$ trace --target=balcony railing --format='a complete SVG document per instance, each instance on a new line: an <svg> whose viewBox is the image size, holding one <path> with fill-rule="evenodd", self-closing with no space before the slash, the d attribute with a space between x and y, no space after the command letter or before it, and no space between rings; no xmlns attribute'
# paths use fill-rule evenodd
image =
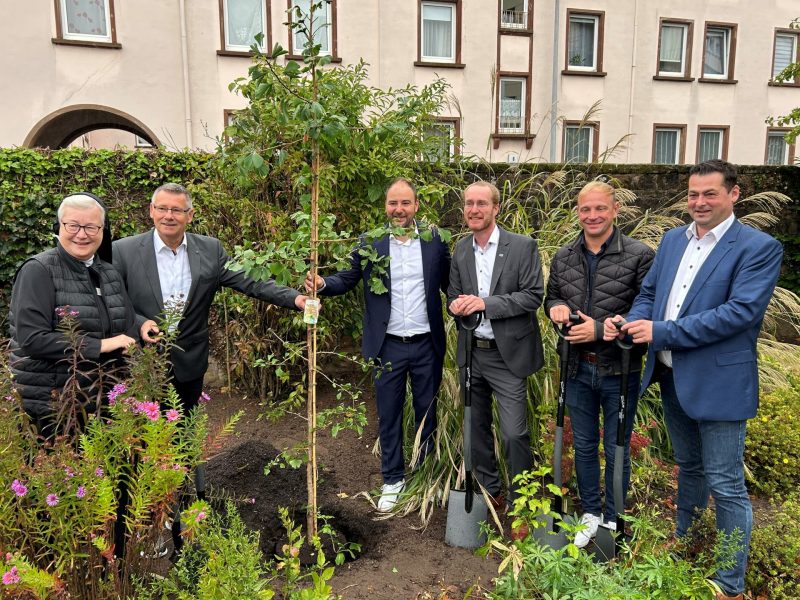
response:
<svg viewBox="0 0 800 600"><path fill-rule="evenodd" d="M527 15L527 11L502 10L501 16L500 27L506 29L526 29L528 21Z"/></svg>

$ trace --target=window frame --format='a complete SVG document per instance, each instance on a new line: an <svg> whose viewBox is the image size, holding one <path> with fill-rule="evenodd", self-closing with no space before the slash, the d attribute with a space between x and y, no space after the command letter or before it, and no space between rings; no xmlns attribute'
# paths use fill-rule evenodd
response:
<svg viewBox="0 0 800 600"><path fill-rule="evenodd" d="M706 21L704 26L703 41L703 51L700 66L700 75L699 82L712 83L734 84L738 81L734 79L737 39L738 24L732 23L710 21ZM708 35L709 29L717 29L728 30L727 65L727 72L722 75L706 74L705 69L705 60L708 44Z"/></svg>
<svg viewBox="0 0 800 600"><path fill-rule="evenodd" d="M527 103L529 98L529 94L527 88L527 77L504 75L500 75L498 81L498 97L496 121L496 133L499 135L506 135L517 136L522 135L526 132L527 126ZM520 128L502 128L500 124L501 115L502 91L504 81L507 82L519 82L522 94L520 101Z"/></svg>
<svg viewBox="0 0 800 600"><path fill-rule="evenodd" d="M562 146L561 159L563 164L567 164L567 130L571 128L576 128L579 130L585 128L590 130L590 154L585 162L583 161L578 162L574 161L569 162L569 164L588 164L597 162L599 154L599 122L595 121L565 120L562 127Z"/></svg>
<svg viewBox="0 0 800 600"><path fill-rule="evenodd" d="M730 125L698 125L697 130L695 155L697 163L702 162L700 156L700 138L702 132L721 132L720 145L720 156L716 158L723 160L727 160L728 156ZM703 159L707 161L711 159Z"/></svg>
<svg viewBox="0 0 800 600"><path fill-rule="evenodd" d="M504 12L502 6L502 0L499 0L498 30L501 34L516 35L532 35L533 29L533 9L532 5L534 0L523 0L523 19L524 23L523 26L504 24L503 17Z"/></svg>
<svg viewBox="0 0 800 600"><path fill-rule="evenodd" d="M64 4L66 0L54 0L55 14L56 36L51 39L52 43L57 44L119 49L122 45L117 42L114 0L104 0L106 3L106 22L108 35L104 36L93 36L85 34L72 34L68 33L65 21L66 15Z"/></svg>
<svg viewBox="0 0 800 600"><path fill-rule="evenodd" d="M651 164L686 164L685 160L686 140L687 124L662 123L653 123ZM677 146L676 144L677 159L677 163L656 163L656 139L657 133L662 130L677 130L679 135Z"/></svg>
<svg viewBox="0 0 800 600"><path fill-rule="evenodd" d="M460 118L456 117L442 116L438 116L431 119L431 125L443 125L452 127L452 136L450 137L449 152L448 157L451 161L454 157L461 155L460 130Z"/></svg>
<svg viewBox="0 0 800 600"><path fill-rule="evenodd" d="M220 45L220 49L217 50L217 54L223 56L236 56L251 57L254 55L249 49L245 50L230 47L226 40L227 34L227 22L226 13L227 4L233 0L219 0ZM271 0L261 0L263 7L263 19L262 24L264 28L264 39L261 50L265 55L270 56L272 47L271 22Z"/></svg>
<svg viewBox="0 0 800 600"><path fill-rule="evenodd" d="M605 11L599 11L575 9L567 9L565 44L565 65L562 71L562 75L595 76L605 76L608 74L603 71L604 24L605 18ZM595 19L596 26L594 40L594 67L583 67L570 64L569 50L570 42L570 33L572 17L589 17Z"/></svg>
<svg viewBox="0 0 800 600"><path fill-rule="evenodd" d="M320 56L331 56L331 62L340 63L342 60L338 53L337 35L337 0L330 0L330 4L323 3L329 11L329 24L327 29L329 46L330 50L328 53L320 53ZM288 60L302 60L302 48L298 49L294 47L295 32L287 24L288 34L288 53L285 58ZM293 22L294 14L294 0L287 0L287 8L289 19L289 23ZM320 0L309 0L312 3Z"/></svg>
<svg viewBox="0 0 800 600"><path fill-rule="evenodd" d="M462 0L417 0L417 60L412 64L419 67L460 68L466 67L462 62L462 39L463 23ZM422 53L423 41L423 4L449 5L454 7L453 11L455 22L453 26L454 40L454 57L453 61L448 61L432 60L424 58Z"/></svg>
<svg viewBox="0 0 800 600"><path fill-rule="evenodd" d="M694 21L685 19L661 18L659 21L659 33L656 57L655 75L652 79L659 80L682 81L695 81L691 74L694 28ZM681 26L686 28L686 36L684 42L682 64L683 68L681 73L672 74L661 71L661 53L663 29L665 25Z"/></svg>
<svg viewBox="0 0 800 600"><path fill-rule="evenodd" d="M778 36L790 36L794 37L794 55L793 62L800 62L800 31L796 29L782 28L775 28L773 39L773 46L772 59L770 65L770 76L769 85L773 86L800 87L800 78L797 77L793 80L788 82L776 82L774 79L775 75L775 63L777 48L777 42Z"/></svg>
<svg viewBox="0 0 800 600"><path fill-rule="evenodd" d="M777 134L781 134L782 138L787 133L791 131L791 128L785 127L768 127L766 137L764 161L764 165L770 165L773 163L768 163L769 153L769 140ZM796 158L796 144L794 143L790 144L784 140L787 148L786 151L786 162L779 165L772 165L775 166L790 166L794 165Z"/></svg>

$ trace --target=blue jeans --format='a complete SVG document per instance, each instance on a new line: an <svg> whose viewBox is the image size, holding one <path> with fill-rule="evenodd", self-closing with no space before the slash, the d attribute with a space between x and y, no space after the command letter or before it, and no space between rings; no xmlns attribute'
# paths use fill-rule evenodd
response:
<svg viewBox="0 0 800 600"><path fill-rule="evenodd" d="M733 595L743 592L746 564L752 527L752 508L745 484L743 456L745 441L746 421L697 421L687 416L678 400L671 370L660 377L663 404L667 427L674 451L675 459L679 467L677 505L677 537L684 536L696 517L696 511L706 509L710 493L715 499L717 529L729 536L737 528L742 534L742 546L735 556L735 564L731 569L717 569L715 579L726 594Z"/></svg>
<svg viewBox="0 0 800 600"><path fill-rule="evenodd" d="M596 365L580 360L576 376L567 380L566 389L566 398L574 439L575 467L583 512L599 516L603 515L600 487L600 465L598 448L600 439L599 422L601 408L603 415L603 442L606 462L605 471L605 488L606 494L605 521L613 521L616 517L613 494L613 479L620 391L621 375L600 376ZM638 371L630 374L628 382L627 423L623 470L624 498L627 494L630 473L630 440L637 403L640 375Z"/></svg>

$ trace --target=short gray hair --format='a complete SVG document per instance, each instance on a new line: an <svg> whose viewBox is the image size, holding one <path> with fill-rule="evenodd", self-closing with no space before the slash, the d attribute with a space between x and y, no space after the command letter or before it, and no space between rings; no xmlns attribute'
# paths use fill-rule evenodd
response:
<svg viewBox="0 0 800 600"><path fill-rule="evenodd" d="M177 183L165 183L157 188L154 192L151 198L151 204L154 204L157 194L162 191L174 194L182 194L186 198L187 208L193 208L192 199L188 190L183 186Z"/></svg>
<svg viewBox="0 0 800 600"><path fill-rule="evenodd" d="M57 211L57 217L59 222L61 221L65 208L74 208L84 210L98 207L101 211L101 220L105 223L106 210L103 205L94 198L86 194L78 193L80 194L73 194L66 197L62 200Z"/></svg>

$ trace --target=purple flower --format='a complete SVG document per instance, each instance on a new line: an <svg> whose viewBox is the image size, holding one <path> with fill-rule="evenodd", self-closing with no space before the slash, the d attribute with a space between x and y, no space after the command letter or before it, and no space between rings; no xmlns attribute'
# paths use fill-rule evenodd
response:
<svg viewBox="0 0 800 600"><path fill-rule="evenodd" d="M79 314L79 312L74 310L70 310L68 314L72 317L77 317Z"/></svg>
<svg viewBox="0 0 800 600"><path fill-rule="evenodd" d="M52 507L56 506L59 502L59 499L57 495L53 493L47 495L46 500L47 505Z"/></svg>
<svg viewBox="0 0 800 600"><path fill-rule="evenodd" d="M21 580L16 566L13 566L11 569L3 574L2 579L3 584L8 585L18 584Z"/></svg>
<svg viewBox="0 0 800 600"><path fill-rule="evenodd" d="M118 396L127 392L127 386L123 383L119 383L114 386L111 391L108 392L107 397L109 401L109 405L113 406L116 402Z"/></svg>
<svg viewBox="0 0 800 600"><path fill-rule="evenodd" d="M169 422L173 422L179 419L180 417L180 413L175 409L171 409L167 411L166 416L166 420Z"/></svg>
<svg viewBox="0 0 800 600"><path fill-rule="evenodd" d="M5 395L5 400L9 401L13 401L14 399L15 398L11 395L7 395L6 397Z"/></svg>
<svg viewBox="0 0 800 600"><path fill-rule="evenodd" d="M18 497L22 497L26 495L29 489L22 483L16 479L11 483L11 488Z"/></svg>
<svg viewBox="0 0 800 600"><path fill-rule="evenodd" d="M68 466L64 468L65 474L70 478L74 477L76 474L74 470L69 466Z"/></svg>
<svg viewBox="0 0 800 600"><path fill-rule="evenodd" d="M201 512L198 512L195 518L195 522L199 522L206 518L206 513L203 511L199 511Z"/></svg>
<svg viewBox="0 0 800 600"><path fill-rule="evenodd" d="M66 316L68 311L68 307L66 306L60 306L55 308L55 312L57 316L62 318Z"/></svg>
<svg viewBox="0 0 800 600"><path fill-rule="evenodd" d="M82 485L77 488L76 495L76 497L80 499L83 498L86 494L86 490L85 486Z"/></svg>
<svg viewBox="0 0 800 600"><path fill-rule="evenodd" d="M138 413L143 414L151 421L157 421L160 416L160 407L158 403L154 401L147 402L136 402L134 405L134 411Z"/></svg>
<svg viewBox="0 0 800 600"><path fill-rule="evenodd" d="M97 467L95 470L95 473L96 477L102 478L104 475L104 471L101 467Z"/></svg>
<svg viewBox="0 0 800 600"><path fill-rule="evenodd" d="M210 402L211 398L206 392L202 392L200 396L199 401L201 403L205 403Z"/></svg>

